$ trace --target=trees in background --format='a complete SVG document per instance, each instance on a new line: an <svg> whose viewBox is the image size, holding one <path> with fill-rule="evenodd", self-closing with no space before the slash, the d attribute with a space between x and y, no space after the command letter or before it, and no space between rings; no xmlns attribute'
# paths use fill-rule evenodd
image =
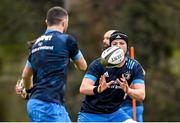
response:
<svg viewBox="0 0 180 123"><path fill-rule="evenodd" d="M28 121L26 114L25 102L15 95L13 88L17 79L20 76L21 70L25 63L25 60L28 54L26 42L34 39L44 32L46 26L44 22L46 11L52 6L56 5L68 7L70 15L70 23L68 33L74 35L78 40L82 51L88 63L94 59L100 56L101 50L101 40L104 33L110 29L117 29L128 34L129 38L129 45L135 47L136 57L142 64L146 71L146 94L144 120L147 121L179 121L178 110L180 110L180 106L178 103L180 99L180 95L178 93L180 76L180 60L179 56L180 52L179 48L180 30L180 2L177 0L161 0L151 1L141 0L137 1L129 0L106 0L100 1L80 0L76 1L42 0L18 1L2 0L0 6L0 13L1 17L0 24L0 80L0 84L5 87L1 91L0 107L5 113L0 113L0 117L1 121ZM71 116L72 120L76 122L77 115L83 95L79 94L79 87L84 73L79 73L71 66L69 76L68 89L66 95L66 104ZM17 102L18 106L14 106Z"/></svg>

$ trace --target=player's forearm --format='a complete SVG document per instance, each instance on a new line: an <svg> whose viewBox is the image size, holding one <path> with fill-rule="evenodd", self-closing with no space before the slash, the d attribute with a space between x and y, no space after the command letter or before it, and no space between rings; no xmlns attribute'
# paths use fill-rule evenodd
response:
<svg viewBox="0 0 180 123"><path fill-rule="evenodd" d="M80 70L85 71L87 68L87 64L84 58L85 57L81 57L79 61L77 63L75 60L75 67L79 68L77 69Z"/></svg>
<svg viewBox="0 0 180 123"><path fill-rule="evenodd" d="M78 70L85 71L87 69L87 65L85 61L82 65L78 66L77 65Z"/></svg>
<svg viewBox="0 0 180 123"><path fill-rule="evenodd" d="M139 101L143 101L145 98L145 90L143 89L135 89L129 88L128 90L128 94L130 97L135 99Z"/></svg>
<svg viewBox="0 0 180 123"><path fill-rule="evenodd" d="M24 84L24 86L26 89L30 89L32 86L32 77L33 73L32 69L27 66L25 66L25 67L22 74L22 80Z"/></svg>
<svg viewBox="0 0 180 123"><path fill-rule="evenodd" d="M81 85L80 89L80 93L87 95L94 95L93 89L96 87L92 85Z"/></svg>

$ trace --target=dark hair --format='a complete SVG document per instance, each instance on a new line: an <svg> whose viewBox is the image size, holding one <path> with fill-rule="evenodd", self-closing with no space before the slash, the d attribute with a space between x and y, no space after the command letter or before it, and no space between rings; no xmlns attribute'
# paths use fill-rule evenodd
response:
<svg viewBox="0 0 180 123"><path fill-rule="evenodd" d="M112 42L112 41L118 39L123 39L127 44L128 47L128 36L125 34L119 31L116 31L112 33L110 37L110 46Z"/></svg>
<svg viewBox="0 0 180 123"><path fill-rule="evenodd" d="M50 9L49 10L47 13L46 20L47 20L47 24L48 26L57 25L62 21L62 19L67 17L68 15L67 11L63 8L58 6L54 6L56 7L53 7Z"/></svg>

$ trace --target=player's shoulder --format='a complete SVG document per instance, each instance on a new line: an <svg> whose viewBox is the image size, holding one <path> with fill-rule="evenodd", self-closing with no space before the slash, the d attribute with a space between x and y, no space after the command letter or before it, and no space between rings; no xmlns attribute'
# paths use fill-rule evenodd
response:
<svg viewBox="0 0 180 123"><path fill-rule="evenodd" d="M126 61L126 65L128 69L133 70L142 70L145 76L145 71L141 64L135 59L133 59L129 57L127 57Z"/></svg>
<svg viewBox="0 0 180 123"><path fill-rule="evenodd" d="M76 42L75 36L74 38L72 35L65 33L61 33L57 35L57 39L58 38L65 41Z"/></svg>
<svg viewBox="0 0 180 123"><path fill-rule="evenodd" d="M98 66L96 67L102 66L100 59L101 58L97 58L91 62L90 65L93 66Z"/></svg>
<svg viewBox="0 0 180 123"><path fill-rule="evenodd" d="M128 69L132 69L138 66L141 66L139 62L135 59L133 59L128 56L126 58L126 65Z"/></svg>
<svg viewBox="0 0 180 123"><path fill-rule="evenodd" d="M94 60L89 64L88 68L88 72L89 71L97 73L102 73L100 72L104 71L105 67L101 64L100 59L101 58L98 58Z"/></svg>

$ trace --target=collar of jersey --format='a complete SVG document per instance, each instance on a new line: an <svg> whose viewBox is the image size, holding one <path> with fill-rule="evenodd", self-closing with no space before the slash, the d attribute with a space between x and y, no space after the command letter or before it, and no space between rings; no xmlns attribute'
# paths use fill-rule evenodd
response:
<svg viewBox="0 0 180 123"><path fill-rule="evenodd" d="M58 30L52 29L47 29L45 33L45 34L56 31Z"/></svg>

